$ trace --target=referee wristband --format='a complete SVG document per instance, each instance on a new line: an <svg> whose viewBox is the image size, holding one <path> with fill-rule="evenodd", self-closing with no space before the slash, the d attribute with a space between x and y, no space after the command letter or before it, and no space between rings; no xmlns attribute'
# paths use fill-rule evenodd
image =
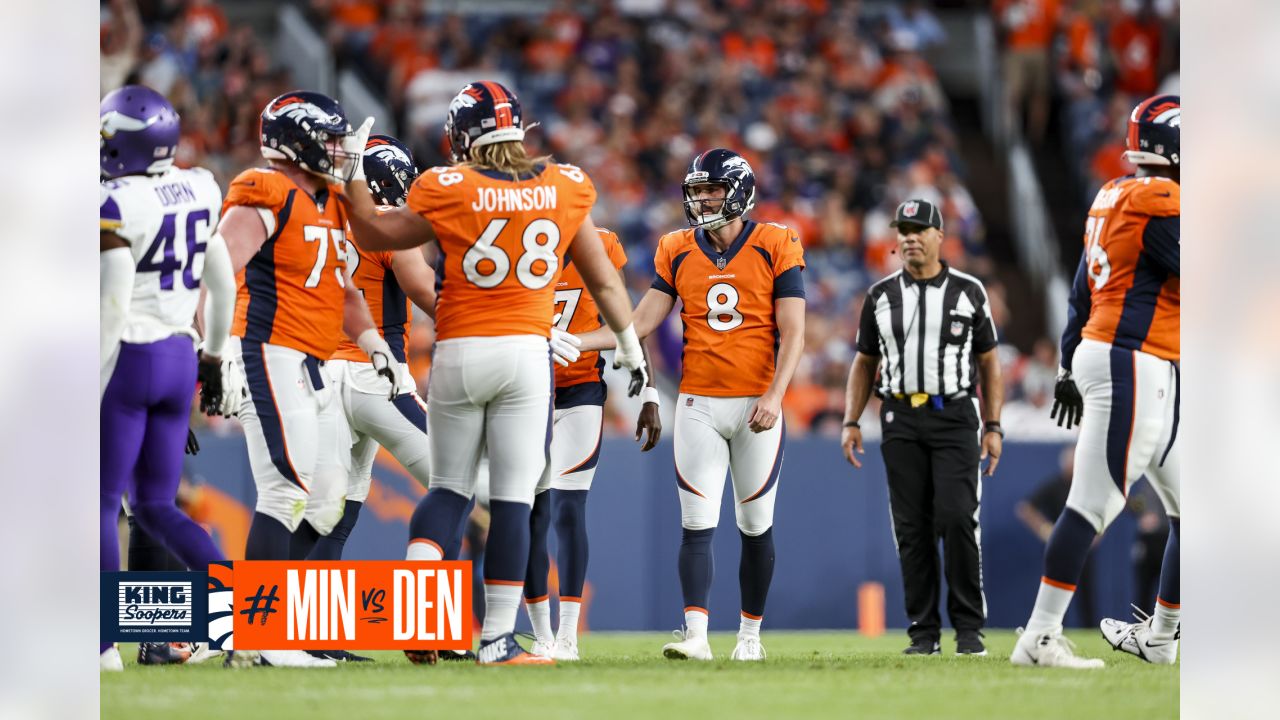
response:
<svg viewBox="0 0 1280 720"><path fill-rule="evenodd" d="M847 421L843 423L843 427L848 428L856 428L860 429L860 425L858 421L853 420L851 421Z"/></svg>
<svg viewBox="0 0 1280 720"><path fill-rule="evenodd" d="M983 433L997 433L1002 439L1004 436L1004 432L998 420L993 422L988 422L984 423Z"/></svg>
<svg viewBox="0 0 1280 720"><path fill-rule="evenodd" d="M642 403L652 403L660 407L660 395L656 387L646 386L641 391L640 396Z"/></svg>

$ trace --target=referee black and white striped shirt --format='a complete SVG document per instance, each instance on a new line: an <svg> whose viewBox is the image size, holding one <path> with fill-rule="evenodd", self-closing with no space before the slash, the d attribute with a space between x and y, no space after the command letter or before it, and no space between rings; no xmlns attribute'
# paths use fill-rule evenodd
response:
<svg viewBox="0 0 1280 720"><path fill-rule="evenodd" d="M921 393L944 396L949 399L975 395L977 380L976 356L997 347L997 336L985 287L977 278L950 268L944 261L940 273L933 278L918 281L901 269L871 287L862 311L856 346L859 352L880 359L880 373L877 394L883 397Z"/></svg>

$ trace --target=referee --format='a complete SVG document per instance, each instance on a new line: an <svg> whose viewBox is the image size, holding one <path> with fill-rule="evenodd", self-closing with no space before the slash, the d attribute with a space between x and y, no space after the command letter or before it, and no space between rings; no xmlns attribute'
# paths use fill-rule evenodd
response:
<svg viewBox="0 0 1280 720"><path fill-rule="evenodd" d="M986 655L981 634L987 610L982 588L979 527L980 459L991 458L984 474L994 474L1002 449L1003 432L999 423L1003 394L995 330L985 289L978 279L952 269L938 259L944 231L940 210L925 200L907 200L896 209L894 221L903 268L872 286L862 309L856 352L848 381L842 446L846 459L856 467L862 467L855 453L864 453L859 420L873 389L881 399L882 453L887 471L891 513L903 578L911 644L903 653L915 655L939 654L941 632L938 539L943 541L943 566L949 591L947 611L956 633L957 654ZM980 415L977 387L982 387L983 411Z"/></svg>

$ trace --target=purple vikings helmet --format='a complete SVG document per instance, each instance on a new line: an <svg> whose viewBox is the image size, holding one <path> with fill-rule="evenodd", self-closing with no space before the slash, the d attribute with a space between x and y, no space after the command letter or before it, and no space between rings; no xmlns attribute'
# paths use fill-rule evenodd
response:
<svg viewBox="0 0 1280 720"><path fill-rule="evenodd" d="M180 135L179 116L163 95L149 88L138 85L129 85L115 90L102 99L100 105L100 168L103 178L115 178L127 175L157 174L165 172L172 166Z"/></svg>

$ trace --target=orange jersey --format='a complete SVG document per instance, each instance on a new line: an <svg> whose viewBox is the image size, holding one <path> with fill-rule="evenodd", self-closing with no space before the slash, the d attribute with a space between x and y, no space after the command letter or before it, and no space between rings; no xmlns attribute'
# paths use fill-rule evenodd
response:
<svg viewBox="0 0 1280 720"><path fill-rule="evenodd" d="M254 168L241 173L230 185L223 206L224 214L232 205L263 208L274 216L267 222L268 238L238 275L236 312L232 333L248 341L263 342L292 348L324 360L329 359L343 336L344 291L348 242L346 217L337 196L341 189L329 184L326 197L315 198L280 171L268 168Z"/></svg>
<svg viewBox="0 0 1280 720"><path fill-rule="evenodd" d="M681 300L685 344L680 392L705 396L736 397L763 395L773 380L777 342L777 329L773 305L779 297L805 297L800 271L804 266L803 249L796 232L780 224L747 222L739 236L722 255L715 250L701 230L683 229L661 237L655 256L656 277L652 286Z"/></svg>
<svg viewBox="0 0 1280 720"><path fill-rule="evenodd" d="M555 282L573 237L591 209L597 194L591 181L582 170L570 165L549 164L516 182L509 175L463 167L437 167L421 174L409 191L407 206L431 222L441 248L441 278L436 310L437 340L482 336L535 335L549 337L554 304Z"/></svg>
<svg viewBox="0 0 1280 720"><path fill-rule="evenodd" d="M398 283L392 267L393 252L375 252L357 251L357 264L351 279L364 298L379 332L388 344L395 359L400 362L407 362L411 309L408 298ZM369 356L352 341L344 335L332 359L359 362L369 362Z"/></svg>
<svg viewBox="0 0 1280 720"><path fill-rule="evenodd" d="M1069 359L1080 336L1130 350L1139 350L1176 363L1180 356L1180 258L1179 247L1180 185L1170 178L1130 176L1109 181L1099 192L1087 217L1084 254L1073 285L1068 325L1063 342L1064 357Z"/></svg>
<svg viewBox="0 0 1280 720"><path fill-rule="evenodd" d="M566 332L578 335L597 329L602 325L597 305L590 293L586 291L584 282L572 261L567 261L555 286L555 313L560 314L559 327ZM578 360L566 367L556 364L555 369L555 387L559 388L590 382L600 382L603 362L599 352L583 352ZM628 259L616 233L599 227L598 231L610 260L616 269L623 267Z"/></svg>

